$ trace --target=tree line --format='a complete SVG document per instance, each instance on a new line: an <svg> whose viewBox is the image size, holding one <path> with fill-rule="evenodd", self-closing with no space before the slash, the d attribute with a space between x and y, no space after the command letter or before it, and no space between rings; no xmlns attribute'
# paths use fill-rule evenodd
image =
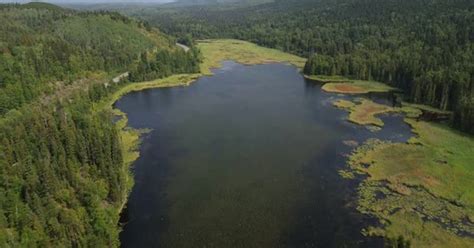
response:
<svg viewBox="0 0 474 248"><path fill-rule="evenodd" d="M181 49L171 51L166 49L161 49L154 54L142 53L138 64L130 71L129 80L132 82L148 81L169 76L173 74L192 73L196 73L200 71L200 67L199 66L202 60L202 57L199 50L195 47L191 47L187 52Z"/></svg>
<svg viewBox="0 0 474 248"><path fill-rule="evenodd" d="M432 0L340 0L336 1L322 0L280 0L273 3L235 8L215 5L205 7L132 9L127 11L130 15L142 18L169 33L179 37L190 35L195 39L216 38L233 38L247 40L263 46L274 48L309 58L305 71L306 74L343 75L359 79L371 79L381 81L405 90L407 100L430 105L441 109L454 111L453 125L458 128L467 132L474 133L474 2L465 0L436 1Z"/></svg>

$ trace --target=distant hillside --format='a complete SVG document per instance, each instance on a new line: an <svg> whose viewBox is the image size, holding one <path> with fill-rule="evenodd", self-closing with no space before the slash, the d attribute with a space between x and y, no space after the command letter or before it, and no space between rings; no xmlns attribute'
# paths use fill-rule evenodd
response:
<svg viewBox="0 0 474 248"><path fill-rule="evenodd" d="M275 0L178 0L177 2L189 3L200 4L207 4L226 3L259 3L272 2Z"/></svg>
<svg viewBox="0 0 474 248"><path fill-rule="evenodd" d="M176 6L197 5L208 5L223 4L252 5L256 5L266 3L274 2L274 0L177 0L176 2L168 4L169 5Z"/></svg>
<svg viewBox="0 0 474 248"><path fill-rule="evenodd" d="M61 7L53 4L42 2L29 2L31 3L27 3L20 6L22 8L30 8L41 9L58 10L64 10Z"/></svg>
<svg viewBox="0 0 474 248"><path fill-rule="evenodd" d="M88 73L100 71L109 72L123 71L128 69L132 63L138 59L139 54L156 47L169 48L175 44L169 38L157 32L151 32L145 28L144 24L118 14L110 12L76 12L46 3L30 3L22 5L0 5L0 70L0 115L27 102L34 99L49 89L57 81L68 82L87 75Z"/></svg>

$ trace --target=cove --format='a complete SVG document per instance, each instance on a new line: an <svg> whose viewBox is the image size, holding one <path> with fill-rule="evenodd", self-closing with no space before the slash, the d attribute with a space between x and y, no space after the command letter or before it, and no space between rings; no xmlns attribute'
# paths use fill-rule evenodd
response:
<svg viewBox="0 0 474 248"><path fill-rule="evenodd" d="M127 114L130 127L152 129L143 139L140 149L140 157L133 165L135 184L123 215L124 227L120 237L122 247L342 247L381 247L381 239L364 237L359 231L373 220L357 212L354 203L357 184L352 180L344 180L337 172L345 166L346 156L354 148L344 144L349 140L361 143L370 138L403 142L411 136L410 129L401 115L383 115L385 124L381 130L374 132L346 121L347 112L333 107L332 102L338 99L349 99L355 97L327 93L321 90L321 85L304 78L295 67L284 64L268 64L248 66L226 61L221 68L213 71L214 75L201 78L188 87L152 89L127 94L114 105ZM388 102L383 95L366 95L380 102Z"/></svg>

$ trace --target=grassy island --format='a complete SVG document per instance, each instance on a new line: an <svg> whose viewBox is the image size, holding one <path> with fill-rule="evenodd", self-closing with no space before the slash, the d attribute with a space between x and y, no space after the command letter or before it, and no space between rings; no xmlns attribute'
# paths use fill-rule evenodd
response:
<svg viewBox="0 0 474 248"><path fill-rule="evenodd" d="M327 92L335 93L348 94L363 94L373 92L386 92L394 90L394 88L382 83L374 81L354 80L350 80L346 82L330 82L323 85L322 89Z"/></svg>
<svg viewBox="0 0 474 248"><path fill-rule="evenodd" d="M382 127L384 124L382 120L375 115L391 112L398 112L399 110L390 107L385 105L379 104L369 100L365 99L361 99L358 104L347 100L339 100L333 103L336 107L348 110L350 112L348 120L354 123L361 125L372 125Z"/></svg>
<svg viewBox="0 0 474 248"><path fill-rule="evenodd" d="M305 75L305 78L316 81L316 82L323 83L322 89L327 92L333 93L350 94L364 94L372 92L387 92L392 91L396 89L385 84L380 82L369 80L361 80L351 79L341 76L315 75Z"/></svg>

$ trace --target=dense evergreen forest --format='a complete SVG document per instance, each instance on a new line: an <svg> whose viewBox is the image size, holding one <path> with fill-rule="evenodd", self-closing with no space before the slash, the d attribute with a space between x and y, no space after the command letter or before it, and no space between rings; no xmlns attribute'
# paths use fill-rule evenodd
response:
<svg viewBox="0 0 474 248"><path fill-rule="evenodd" d="M119 131L113 123L113 115L108 111L92 107L129 81L125 79L118 83L109 80L118 74L129 71L133 81L165 76L174 73L195 72L200 53L194 48L187 54L180 48L175 46L175 40L142 23L112 12L76 12L47 4L33 3L24 5L0 5L0 241L1 247L103 247L118 246L118 225L119 211L127 196L130 185L128 165L124 164ZM146 65L153 64L152 68L142 71L145 54L148 58ZM175 58L172 62L160 60L163 55Z"/></svg>
<svg viewBox="0 0 474 248"><path fill-rule="evenodd" d="M60 247L83 246L98 247L118 245L118 208L125 199L127 190L126 180L128 168L123 163L119 137L108 112L95 113L89 109L91 102L99 100L101 86L91 88L89 92L72 97L74 104L60 103L49 105L31 106L20 111L13 110L0 120L0 175L1 179L0 190L0 242L8 247Z"/></svg>
<svg viewBox="0 0 474 248"><path fill-rule="evenodd" d="M219 5L192 7L141 8L126 10L128 14L145 19L141 22L110 11L79 12L41 3L0 5L0 245L8 247L101 247L118 246L118 213L128 193L129 166L124 163L119 132L113 122L113 113L93 107L125 84L162 78L172 74L198 72L201 55L192 40L208 38L237 38L300 55L309 58L304 70L307 74L330 75L344 75L348 77L383 81L405 90L408 100L454 111L453 125L464 131L474 133L474 2L466 0L437 1L433 0L307 0L245 1L252 4L235 4L231 5ZM177 37L179 41L191 47L187 52L175 46L176 40L159 32L153 25ZM118 83L110 82L111 77L129 71L129 78ZM401 240L390 241L396 246L406 241Z"/></svg>
<svg viewBox="0 0 474 248"><path fill-rule="evenodd" d="M129 79L133 82L146 81L169 76L173 74L188 73L194 73L199 72L199 65L202 59L202 57L199 50L191 44L187 43L187 44L192 46L189 51L179 50L172 52L166 49L161 49L151 55L143 52L140 56L140 60L136 67L130 72Z"/></svg>
<svg viewBox="0 0 474 248"><path fill-rule="evenodd" d="M8 110L20 107L23 104L35 99L43 93L52 91L55 82L62 82L67 84L78 78L86 76L89 72L104 71L110 72L124 70L137 58L137 51L145 51L154 47L154 41L146 36L140 28L141 23L134 23L130 19L117 14L104 12L90 13L75 13L71 11L54 8L49 5L33 4L31 5L3 5L0 10L0 34L0 105L0 114L5 114Z"/></svg>
<svg viewBox="0 0 474 248"><path fill-rule="evenodd" d="M409 101L431 105L441 109L454 111L453 126L474 134L474 2L467 0L453 0L447 1L423 0L277 0L275 2L252 6L209 5L205 6L134 9L125 10L128 14L144 19L168 33L181 37L191 35L193 39L216 38L233 38L246 40L268 47L275 48L309 58L304 71L308 74L331 75L341 75L359 79L376 80L388 83L404 90Z"/></svg>

